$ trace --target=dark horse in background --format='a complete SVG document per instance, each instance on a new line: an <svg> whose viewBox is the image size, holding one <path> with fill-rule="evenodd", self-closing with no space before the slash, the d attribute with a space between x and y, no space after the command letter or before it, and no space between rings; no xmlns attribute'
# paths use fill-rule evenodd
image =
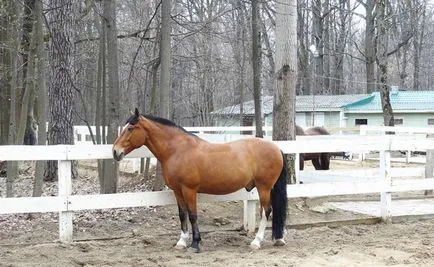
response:
<svg viewBox="0 0 434 267"><path fill-rule="evenodd" d="M311 160L313 165L314 166L316 170L329 170L330 164L330 158L331 154L329 153L301 153L300 156L300 170L304 170L304 161L309 160ZM305 129L301 128L300 126L296 125L296 135L305 136L326 135L330 135L330 134L325 128L321 127L312 127Z"/></svg>

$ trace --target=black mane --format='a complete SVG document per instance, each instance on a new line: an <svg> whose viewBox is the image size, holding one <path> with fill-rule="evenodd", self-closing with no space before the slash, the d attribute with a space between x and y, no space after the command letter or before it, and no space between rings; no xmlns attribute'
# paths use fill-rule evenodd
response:
<svg viewBox="0 0 434 267"><path fill-rule="evenodd" d="M174 123L173 121L163 118L150 115L141 115L150 120L163 125L176 128L188 134L193 135L194 135L186 130L182 127ZM126 123L128 123L132 125L134 125L138 123L138 116L137 118L134 114L127 119Z"/></svg>

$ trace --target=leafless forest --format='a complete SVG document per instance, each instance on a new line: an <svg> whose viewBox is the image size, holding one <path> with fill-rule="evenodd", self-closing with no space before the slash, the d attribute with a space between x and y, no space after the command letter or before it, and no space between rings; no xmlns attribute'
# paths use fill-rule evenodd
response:
<svg viewBox="0 0 434 267"><path fill-rule="evenodd" d="M67 144L72 142L72 125L107 125L107 141L104 127L92 136L94 143L111 143L116 135L116 130L133 108L138 106L141 112L167 117L184 126L213 126L212 110L266 95L273 95L292 108L295 94L340 94L380 92L387 93L391 86L414 90L432 90L434 81L433 46L434 34L433 3L426 0L312 0L252 1L230 0L151 0L147 1L83 0L0 0L0 144L45 144ZM279 97L276 77L282 74L282 58L290 62L291 76L286 77L290 82ZM45 166L45 179L52 180L55 176L55 166ZM48 121L48 133L44 130Z"/></svg>

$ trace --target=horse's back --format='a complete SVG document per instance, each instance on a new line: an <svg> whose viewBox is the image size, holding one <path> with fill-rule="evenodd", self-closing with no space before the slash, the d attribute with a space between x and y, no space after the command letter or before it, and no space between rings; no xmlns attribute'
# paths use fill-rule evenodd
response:
<svg viewBox="0 0 434 267"><path fill-rule="evenodd" d="M251 158L251 168L253 168L256 177L265 176L274 176L280 173L283 166L283 160L281 151L277 145L270 141L259 138L247 138L237 141L233 142L233 147L239 147L239 149L246 149L248 153L247 157Z"/></svg>
<svg viewBox="0 0 434 267"><path fill-rule="evenodd" d="M182 160L182 164L177 164L178 168L173 169L176 174L178 181L184 184L189 184L193 187L197 186L199 192L213 194L225 194L233 192L246 187L254 181L261 183L269 182L273 184L275 180L279 176L283 166L283 162L280 150L276 145L269 141L257 138L248 138L222 144L203 143L196 148L191 150L189 154ZM188 170L187 173L180 169Z"/></svg>
<svg viewBox="0 0 434 267"><path fill-rule="evenodd" d="M259 161L260 160L264 160L264 157L275 157L280 158L281 154L280 150L277 145L270 141L259 138L247 138L228 143L232 146L235 153L238 150L242 151L247 149L251 156L255 157L255 160Z"/></svg>
<svg viewBox="0 0 434 267"><path fill-rule="evenodd" d="M314 126L316 127L311 127L306 129L305 132L306 135L330 135L330 134L324 127Z"/></svg>

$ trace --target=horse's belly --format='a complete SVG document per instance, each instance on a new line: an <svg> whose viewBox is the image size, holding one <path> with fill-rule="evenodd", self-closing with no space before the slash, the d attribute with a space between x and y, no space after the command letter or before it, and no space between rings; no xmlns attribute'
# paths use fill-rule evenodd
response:
<svg viewBox="0 0 434 267"><path fill-rule="evenodd" d="M212 181L214 182L202 182L199 188L199 192L202 193L212 194L216 195L220 195L229 194L239 190L245 187L249 182L247 179L241 179L235 180L232 178L229 178L225 179L221 179L220 182Z"/></svg>
<svg viewBox="0 0 434 267"><path fill-rule="evenodd" d="M303 153L303 158L304 160L308 160L317 159L318 158L320 154L318 153L306 153L304 155Z"/></svg>

